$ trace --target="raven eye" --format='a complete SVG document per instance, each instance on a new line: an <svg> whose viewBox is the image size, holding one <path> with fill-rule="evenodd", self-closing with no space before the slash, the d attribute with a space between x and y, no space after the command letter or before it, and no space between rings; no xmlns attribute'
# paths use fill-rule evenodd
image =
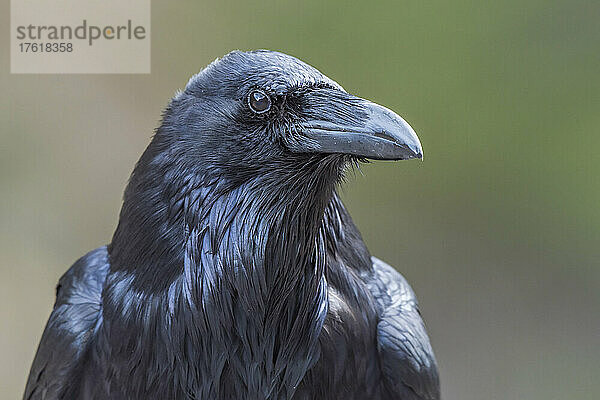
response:
<svg viewBox="0 0 600 400"><path fill-rule="evenodd" d="M269 110L271 106L271 101L268 95L262 91L258 90L253 90L249 95L248 102L250 107L254 112L259 113L263 113Z"/></svg>

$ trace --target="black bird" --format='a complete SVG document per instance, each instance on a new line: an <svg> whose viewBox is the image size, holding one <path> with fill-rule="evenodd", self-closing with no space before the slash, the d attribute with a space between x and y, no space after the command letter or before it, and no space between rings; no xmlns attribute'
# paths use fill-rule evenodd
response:
<svg viewBox="0 0 600 400"><path fill-rule="evenodd" d="M411 126L389 109L352 95L316 69L288 55L270 51L233 52L207 66L172 99L153 138L134 169L126 189L118 226L110 244L82 256L61 278L56 289L56 303L43 334L25 389L24 399L440 399L437 367L413 291L403 277L387 264L371 256L335 190L349 166L366 159L402 160L422 157L421 145Z"/></svg>

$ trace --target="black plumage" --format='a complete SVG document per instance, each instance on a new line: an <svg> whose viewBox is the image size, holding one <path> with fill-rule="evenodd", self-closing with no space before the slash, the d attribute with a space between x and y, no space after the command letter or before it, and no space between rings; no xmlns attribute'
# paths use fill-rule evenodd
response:
<svg viewBox="0 0 600 400"><path fill-rule="evenodd" d="M152 140L136 166L126 189L118 226L110 244L90 252L75 263L59 281L55 306L43 335L26 386L24 399L440 399L437 368L412 289L401 275L385 263L371 256L354 224L335 191L349 165L365 159L402 159L423 157L419 141L409 125L390 110L346 93L339 85L305 63L279 52L232 52L192 78L184 90L172 99Z"/></svg>

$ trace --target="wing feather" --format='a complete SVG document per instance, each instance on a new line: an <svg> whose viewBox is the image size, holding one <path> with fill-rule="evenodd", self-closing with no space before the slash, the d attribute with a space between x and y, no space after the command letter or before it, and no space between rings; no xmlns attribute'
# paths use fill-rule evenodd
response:
<svg viewBox="0 0 600 400"><path fill-rule="evenodd" d="M440 400L440 389L438 372L435 357L420 314L416 297L412 289L403 276L385 262L373 257L373 269L374 273L368 284L378 304L379 320L377 331L379 355L387 389L395 396L404 400Z"/></svg>
<svg viewBox="0 0 600 400"><path fill-rule="evenodd" d="M31 368L24 395L24 400L34 400L41 399L48 400L72 398L77 389L80 374L92 340L101 318L101 297L102 289L109 267L108 257L106 247L101 247L80 258L59 280L55 305L47 323Z"/></svg>

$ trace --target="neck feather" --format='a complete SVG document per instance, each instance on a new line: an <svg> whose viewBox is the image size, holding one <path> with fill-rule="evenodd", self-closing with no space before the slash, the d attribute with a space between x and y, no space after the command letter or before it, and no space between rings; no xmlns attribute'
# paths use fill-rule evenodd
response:
<svg viewBox="0 0 600 400"><path fill-rule="evenodd" d="M330 243L324 221L327 209L328 223L344 210L334 191L342 168L338 157L307 163L302 170L284 173L276 171L234 186L220 180L208 185L196 175L174 180L167 174L145 177L134 174L127 190L118 228L109 249L112 275L108 290L120 288L119 281L126 280L138 299L156 298L171 310L182 308L191 311L193 327L181 325L182 321L169 321L172 331L198 330L189 336L194 348L204 349L205 366L195 367L216 382L244 382L240 387L224 384L220 391L235 397L264 396L275 393L290 395L318 356L318 339L327 311L327 284L325 278L325 263ZM217 353L226 355L222 363L215 362Z"/></svg>

